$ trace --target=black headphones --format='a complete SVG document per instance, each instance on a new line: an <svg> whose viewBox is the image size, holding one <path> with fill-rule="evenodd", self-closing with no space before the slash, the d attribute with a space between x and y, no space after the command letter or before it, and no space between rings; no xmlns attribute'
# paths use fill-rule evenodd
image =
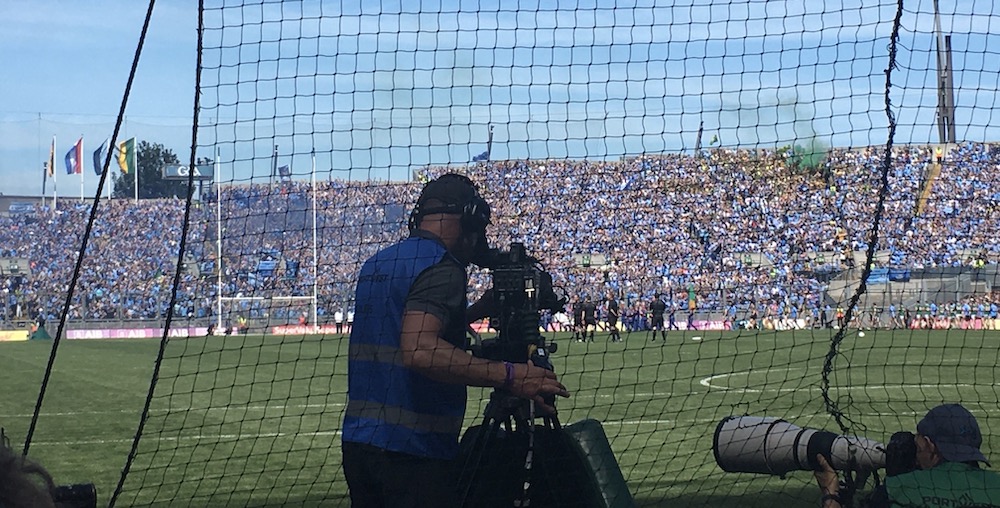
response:
<svg viewBox="0 0 1000 508"><path fill-rule="evenodd" d="M474 183L466 176L451 173L440 176L436 181L456 180L472 189L472 197L465 204L449 204L444 206L425 208L418 203L414 208L409 218L408 227L411 232L417 229L421 218L427 215L440 213L461 215L460 222L464 232L469 233L484 231L490 221L491 213L489 205L480 195Z"/></svg>

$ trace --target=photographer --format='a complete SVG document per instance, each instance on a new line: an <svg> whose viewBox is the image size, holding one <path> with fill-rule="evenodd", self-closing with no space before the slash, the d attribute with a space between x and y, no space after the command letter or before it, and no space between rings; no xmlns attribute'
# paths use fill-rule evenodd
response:
<svg viewBox="0 0 1000 508"><path fill-rule="evenodd" d="M912 443L915 447L915 458L894 456L892 445L887 452L887 477L884 485L877 488L863 499L861 505L870 508L893 507L956 507L979 508L1000 507L1000 474L981 469L979 463L990 465L980 450L982 438L976 418L960 404L943 404L930 410L918 424ZM820 454L817 459L821 467L814 474L823 496L821 506L825 508L837 508L843 506L840 496L840 483L837 474ZM890 471L890 466L907 472Z"/></svg>
<svg viewBox="0 0 1000 508"><path fill-rule="evenodd" d="M9 508L42 508L55 506L52 495L55 485L49 473L41 466L13 451L0 433L0 507Z"/></svg>
<svg viewBox="0 0 1000 508"><path fill-rule="evenodd" d="M490 215L489 207L468 178L450 173L425 184L411 217L409 238L378 252L362 266L356 291L356 314L349 342L348 399L343 426L343 466L354 508L381 507L456 506L452 460L457 456L467 397L466 386L499 387L514 395L535 400L541 412L554 413L554 408L545 402L545 397L570 395L552 371L530 364L492 361L472 356L465 351L465 326L490 314L491 295L467 307L467 264L487 248L485 234Z"/></svg>

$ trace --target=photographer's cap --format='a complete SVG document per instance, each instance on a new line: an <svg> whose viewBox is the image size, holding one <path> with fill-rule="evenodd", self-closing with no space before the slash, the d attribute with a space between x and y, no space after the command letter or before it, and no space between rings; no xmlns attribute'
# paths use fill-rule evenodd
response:
<svg viewBox="0 0 1000 508"><path fill-rule="evenodd" d="M931 409L917 425L917 432L931 439L945 459L952 462L960 462L977 461L989 464L985 456L979 449L982 443L982 435L975 417L965 408L958 404L943 404Z"/></svg>

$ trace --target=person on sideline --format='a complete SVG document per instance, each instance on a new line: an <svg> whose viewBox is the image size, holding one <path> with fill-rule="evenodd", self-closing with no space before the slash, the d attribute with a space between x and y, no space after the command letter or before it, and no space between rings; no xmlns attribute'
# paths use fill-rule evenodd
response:
<svg viewBox="0 0 1000 508"><path fill-rule="evenodd" d="M374 254L361 268L356 289L354 322L349 339L348 398L343 425L343 465L353 508L388 507L455 506L453 460L459 452L459 436L466 410L466 386L495 387L534 401L541 413L556 412L545 398L570 395L551 370L534 366L531 362L514 364L474 357L465 350L466 325L490 314L492 297L489 293L471 307L467 306L467 264L487 246L485 234L491 211L469 178L450 173L426 184L411 215L409 237Z"/></svg>

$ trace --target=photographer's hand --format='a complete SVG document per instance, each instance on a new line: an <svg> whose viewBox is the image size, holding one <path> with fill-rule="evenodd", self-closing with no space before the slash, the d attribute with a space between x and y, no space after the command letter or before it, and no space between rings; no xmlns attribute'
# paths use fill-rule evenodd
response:
<svg viewBox="0 0 1000 508"><path fill-rule="evenodd" d="M836 472L825 459L822 454L817 454L818 469L813 472L819 487L820 487L822 499L821 508L837 508L841 507L839 495L840 483L839 478Z"/></svg>
<svg viewBox="0 0 1000 508"><path fill-rule="evenodd" d="M551 415L557 414L554 406L546 402L546 399L556 395L563 397L570 397L569 393L565 386L557 380L556 375L553 371L536 366L530 361L523 364L513 364L514 371L513 376L513 381L508 389L513 395L534 400L541 412Z"/></svg>

